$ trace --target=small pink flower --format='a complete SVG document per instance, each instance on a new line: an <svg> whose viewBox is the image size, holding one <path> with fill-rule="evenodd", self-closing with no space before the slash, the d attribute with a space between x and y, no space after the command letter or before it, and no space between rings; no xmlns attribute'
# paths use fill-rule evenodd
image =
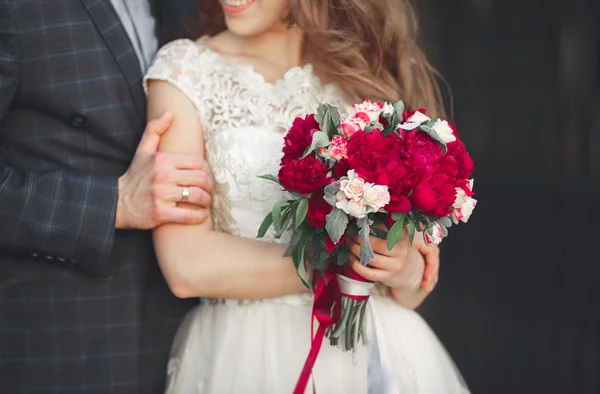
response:
<svg viewBox="0 0 600 394"><path fill-rule="evenodd" d="M382 103L378 102L373 103L369 100L367 100L362 103L353 105L353 109L354 109L357 117L360 112L366 114L369 120L367 123L373 121L378 120L380 115L383 110L384 106Z"/></svg>
<svg viewBox="0 0 600 394"><path fill-rule="evenodd" d="M369 184L365 189L364 194L364 198L367 204L376 212L378 211L390 202L390 195L387 186L379 185L373 185Z"/></svg>
<svg viewBox="0 0 600 394"><path fill-rule="evenodd" d="M341 133L348 137L352 137L356 132L363 131L367 123L364 118L355 116L350 118L345 119L341 118L340 123Z"/></svg>
<svg viewBox="0 0 600 394"><path fill-rule="evenodd" d="M331 144L328 149L328 153L330 157L337 161L341 160L343 158L347 158L347 145L348 145L347 141L344 137L340 136L334 136L332 139Z"/></svg>
<svg viewBox="0 0 600 394"><path fill-rule="evenodd" d="M433 244L435 245L439 245L442 241L444 237L443 234L442 230L440 225L436 223L435 225L427 229L424 234L427 245Z"/></svg>

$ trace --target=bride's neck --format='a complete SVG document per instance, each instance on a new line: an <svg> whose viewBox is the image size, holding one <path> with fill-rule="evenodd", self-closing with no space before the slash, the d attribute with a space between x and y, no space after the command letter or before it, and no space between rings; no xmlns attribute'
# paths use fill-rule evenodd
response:
<svg viewBox="0 0 600 394"><path fill-rule="evenodd" d="M255 36L247 37L238 37L238 41L240 45L240 52L247 56L263 59L282 68L288 69L297 66L303 65L302 53L303 35L302 30L296 27L288 28L284 28L265 32Z"/></svg>

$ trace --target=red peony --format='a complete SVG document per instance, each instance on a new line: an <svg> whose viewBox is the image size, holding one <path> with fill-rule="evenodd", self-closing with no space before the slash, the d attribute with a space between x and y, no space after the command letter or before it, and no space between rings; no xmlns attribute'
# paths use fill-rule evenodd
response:
<svg viewBox="0 0 600 394"><path fill-rule="evenodd" d="M302 157L306 148L310 146L312 142L312 137L315 132L319 130L319 125L315 118L314 114L309 114L303 120L301 117L297 117L294 121L290 129L284 138L284 144L283 151L284 155L281 161L281 165L285 165L292 160L298 159Z"/></svg>
<svg viewBox="0 0 600 394"><path fill-rule="evenodd" d="M326 223L326 216L332 211L332 207L324 198L324 189L320 189L315 191L308 201L308 210L307 215L308 223L312 226L318 228L325 227Z"/></svg>
<svg viewBox="0 0 600 394"><path fill-rule="evenodd" d="M451 180L448 176L442 173L434 173L429 180L425 180L419 183L414 189L410 198L414 208L428 216L439 217L443 217L449 215L452 211L452 206L456 197L456 190L454 184L450 182Z"/></svg>
<svg viewBox="0 0 600 394"><path fill-rule="evenodd" d="M322 163L311 154L303 159L290 161L281 167L278 176L281 185L288 191L307 195L323 187L327 184L326 169Z"/></svg>

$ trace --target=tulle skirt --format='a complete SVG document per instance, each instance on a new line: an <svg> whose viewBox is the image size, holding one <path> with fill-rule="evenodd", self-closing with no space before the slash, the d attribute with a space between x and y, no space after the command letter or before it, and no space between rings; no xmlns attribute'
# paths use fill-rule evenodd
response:
<svg viewBox="0 0 600 394"><path fill-rule="evenodd" d="M307 296L289 296L271 300L255 301L211 300L191 310L182 323L174 341L167 373L166 394L292 394L310 347L311 298ZM339 348L331 347L326 338L316 363L306 393L331 394L461 394L469 392L453 362L429 327L417 313L402 307L388 298L374 296L370 298L367 318L369 344L352 352L344 352Z"/></svg>

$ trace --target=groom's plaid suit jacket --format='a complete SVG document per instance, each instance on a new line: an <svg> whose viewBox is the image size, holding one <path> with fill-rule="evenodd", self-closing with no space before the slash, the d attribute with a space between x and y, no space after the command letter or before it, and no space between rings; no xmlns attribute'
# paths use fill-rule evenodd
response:
<svg viewBox="0 0 600 394"><path fill-rule="evenodd" d="M149 231L114 231L118 177L127 169L145 125L145 99L141 84L142 74L134 49L109 0L0 0L0 393L159 393L162 389L169 346L176 328L190 304L171 295L157 267ZM165 1L154 6L170 5Z"/></svg>

